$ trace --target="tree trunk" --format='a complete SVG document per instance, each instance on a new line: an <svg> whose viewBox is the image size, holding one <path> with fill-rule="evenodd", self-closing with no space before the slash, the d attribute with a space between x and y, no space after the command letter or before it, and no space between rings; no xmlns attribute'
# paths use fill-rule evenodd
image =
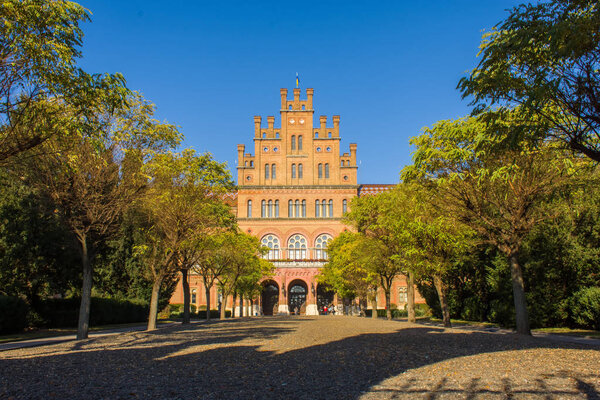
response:
<svg viewBox="0 0 600 400"><path fill-rule="evenodd" d="M433 280L434 278L434 285L436 289L439 299L441 308L444 327L451 328L451 323L450 316L446 296L444 285L440 276L434 275Z"/></svg>
<svg viewBox="0 0 600 400"><path fill-rule="evenodd" d="M514 301L516 317L517 333L527 335L531 335L529 324L528 313L522 271L518 259L518 252L512 252L509 257L513 290Z"/></svg>
<svg viewBox="0 0 600 400"><path fill-rule="evenodd" d="M414 280L414 276L413 272L408 272L407 278L407 302L408 322L412 323L416 322L415 311L415 293Z"/></svg>
<svg viewBox="0 0 600 400"><path fill-rule="evenodd" d="M240 317L244 317L244 299L243 295L240 295L240 305L239 309L240 311L239 315Z"/></svg>
<svg viewBox="0 0 600 400"><path fill-rule="evenodd" d="M155 282L154 282L152 287L152 291L149 316L147 328L148 331L155 330L157 325L158 302L160 290L163 278L162 277L155 278Z"/></svg>
<svg viewBox="0 0 600 400"><path fill-rule="evenodd" d="M211 307L210 300L210 287L205 284L205 288L206 302L206 312L207 310L206 316L206 320L210 320L210 305Z"/></svg>
<svg viewBox="0 0 600 400"><path fill-rule="evenodd" d="M249 299L250 305L250 310L249 314L250 317L254 316L254 302L253 298L251 298Z"/></svg>
<svg viewBox="0 0 600 400"><path fill-rule="evenodd" d="M235 318L235 312L237 296L237 292L238 291L234 290L232 296L232 313L231 317L234 318ZM241 317L241 304L240 306L239 314Z"/></svg>
<svg viewBox="0 0 600 400"><path fill-rule="evenodd" d="M182 324L190 324L190 289L188 277L188 269L181 269L182 276L183 294L184 302L183 319Z"/></svg>
<svg viewBox="0 0 600 400"><path fill-rule="evenodd" d="M81 247L81 252L83 272L83 278L81 299L78 322L77 340L80 340L88 338L89 325L91 301L92 277L92 267L90 261L86 236L84 235L79 239Z"/></svg>
<svg viewBox="0 0 600 400"><path fill-rule="evenodd" d="M373 292L373 295L371 299L372 309L372 318L377 318L377 290L376 288Z"/></svg>
<svg viewBox="0 0 600 400"><path fill-rule="evenodd" d="M385 289L386 312L386 316L387 320L392 320L391 300L391 292L390 294L391 288L389 287Z"/></svg>
<svg viewBox="0 0 600 400"><path fill-rule="evenodd" d="M226 310L227 300L228 294L224 293L223 292L222 298L220 310L220 320L224 320L226 317Z"/></svg>

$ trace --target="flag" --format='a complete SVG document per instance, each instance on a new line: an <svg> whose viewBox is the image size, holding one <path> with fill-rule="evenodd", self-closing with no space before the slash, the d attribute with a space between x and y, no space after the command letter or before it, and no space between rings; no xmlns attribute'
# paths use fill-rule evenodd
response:
<svg viewBox="0 0 600 400"><path fill-rule="evenodd" d="M298 89L300 81L299 80L299 76L297 72L296 74L296 86Z"/></svg>

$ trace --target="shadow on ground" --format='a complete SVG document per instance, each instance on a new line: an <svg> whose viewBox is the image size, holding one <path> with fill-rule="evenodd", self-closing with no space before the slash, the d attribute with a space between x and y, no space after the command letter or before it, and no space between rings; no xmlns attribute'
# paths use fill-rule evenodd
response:
<svg viewBox="0 0 600 400"><path fill-rule="evenodd" d="M493 390L480 387L475 377L467 387L461 389L451 388L442 378L426 391L418 389L410 379L393 388L378 389L378 384L405 371L455 358L493 352L546 348L551 349L591 349L581 345L557 343L514 335L498 335L479 332L446 332L442 329L398 324L399 330L389 333L361 334L322 344L310 345L285 351L265 351L274 340L284 343L301 325L310 321L295 319L251 319L173 327L148 333L140 332L67 344L43 347L27 352L7 352L0 355L0 398L180 398L225 399L268 398L305 399L356 399L368 391L387 397L428 394L427 398L435 398L442 394L467 398L497 394L504 398L512 398L516 393L509 377L502 381L502 390ZM527 394L550 398L574 394L547 387L547 381L558 377L554 375L539 375L536 384ZM591 376L574 376L566 370L561 373L576 381L576 392L584 398L600 398Z"/></svg>

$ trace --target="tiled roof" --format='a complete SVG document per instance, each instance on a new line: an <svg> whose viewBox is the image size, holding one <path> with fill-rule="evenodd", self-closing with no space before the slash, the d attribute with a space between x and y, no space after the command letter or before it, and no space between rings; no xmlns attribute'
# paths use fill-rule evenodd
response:
<svg viewBox="0 0 600 400"><path fill-rule="evenodd" d="M233 191L235 192L230 192L226 193L223 195L223 199L225 202L225 203L231 205L229 206L233 206L237 205L237 201L238 195L237 191Z"/></svg>
<svg viewBox="0 0 600 400"><path fill-rule="evenodd" d="M358 189L358 195L359 197L363 196L376 195L386 191L392 190L396 185L392 184L361 184Z"/></svg>

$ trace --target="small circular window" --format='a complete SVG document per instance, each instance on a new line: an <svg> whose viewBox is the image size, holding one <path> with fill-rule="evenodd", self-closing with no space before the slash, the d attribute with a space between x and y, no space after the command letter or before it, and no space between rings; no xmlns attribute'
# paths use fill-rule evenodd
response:
<svg viewBox="0 0 600 400"><path fill-rule="evenodd" d="M317 152L321 152L322 148L321 150L321 147L317 147L316 150Z"/></svg>
<svg viewBox="0 0 600 400"><path fill-rule="evenodd" d="M247 176L246 179L248 181L252 180L251 179L251 176Z"/></svg>
<svg viewBox="0 0 600 400"><path fill-rule="evenodd" d="M348 176L346 175L344 175L343 178L345 181L348 180Z"/></svg>
<svg viewBox="0 0 600 400"><path fill-rule="evenodd" d="M327 147L326 150L327 152L331 152L331 147Z"/></svg>
<svg viewBox="0 0 600 400"><path fill-rule="evenodd" d="M274 147L273 150L275 152L279 151L278 150L278 147Z"/></svg>
<svg viewBox="0 0 600 400"><path fill-rule="evenodd" d="M268 147L264 147L263 150L264 152L268 152L269 150L269 148Z"/></svg>

